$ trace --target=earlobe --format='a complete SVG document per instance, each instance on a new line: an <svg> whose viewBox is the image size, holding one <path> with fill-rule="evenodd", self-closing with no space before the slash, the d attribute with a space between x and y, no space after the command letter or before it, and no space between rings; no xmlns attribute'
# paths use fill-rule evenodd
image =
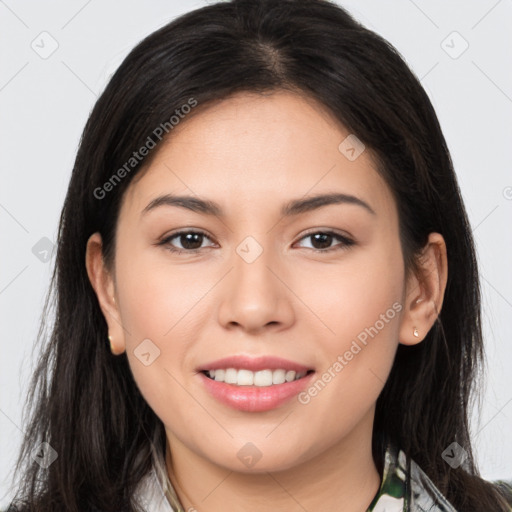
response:
<svg viewBox="0 0 512 512"><path fill-rule="evenodd" d="M98 299L98 302L108 327L108 338L105 342L110 342L111 352L117 356L125 351L125 340L118 306L115 300L114 293L115 288L114 281L110 271L106 268L103 256L102 243L101 235L95 232L88 240L86 250L86 259L85 263L89 279Z"/></svg>
<svg viewBox="0 0 512 512"><path fill-rule="evenodd" d="M418 304L424 300L420 297L414 300L412 305L407 304L408 310L406 310L399 337L400 343L407 345L414 345L420 343L425 337L427 333L427 328L424 331L420 321L421 317L421 313L418 309Z"/></svg>
<svg viewBox="0 0 512 512"><path fill-rule="evenodd" d="M430 233L427 243L421 254L417 259L417 272L411 275L407 283L405 293L405 306L400 329L400 343L407 345L413 345L419 343L426 337L439 315L442 307L448 274L446 245L441 233Z"/></svg>

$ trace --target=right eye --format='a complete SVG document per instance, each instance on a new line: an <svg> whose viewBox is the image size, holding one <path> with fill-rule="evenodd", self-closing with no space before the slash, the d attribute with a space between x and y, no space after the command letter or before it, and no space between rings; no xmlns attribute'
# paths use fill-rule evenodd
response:
<svg viewBox="0 0 512 512"><path fill-rule="evenodd" d="M158 245L163 245L170 251L176 253L196 253L202 248L202 243L206 237L206 239L210 239L206 233L202 231L190 230L186 231L182 231L176 232L164 238ZM172 243L173 239L177 239L181 245L181 248L176 248Z"/></svg>

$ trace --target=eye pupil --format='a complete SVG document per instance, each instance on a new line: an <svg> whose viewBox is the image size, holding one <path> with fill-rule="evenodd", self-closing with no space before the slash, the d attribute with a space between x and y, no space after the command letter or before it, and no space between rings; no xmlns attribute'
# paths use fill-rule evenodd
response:
<svg viewBox="0 0 512 512"><path fill-rule="evenodd" d="M180 236L180 241L185 249L196 249L201 247L202 243L202 238L200 237L204 236L200 233L188 233ZM199 237L199 244L196 246L193 245L197 243ZM182 242L186 239L185 243ZM189 245L192 244L192 246Z"/></svg>
<svg viewBox="0 0 512 512"><path fill-rule="evenodd" d="M317 233L313 235L312 234L313 245L315 248L320 249L326 248L330 247L330 246L332 242L332 235L324 233ZM317 247L315 243L316 241L320 241L320 247Z"/></svg>

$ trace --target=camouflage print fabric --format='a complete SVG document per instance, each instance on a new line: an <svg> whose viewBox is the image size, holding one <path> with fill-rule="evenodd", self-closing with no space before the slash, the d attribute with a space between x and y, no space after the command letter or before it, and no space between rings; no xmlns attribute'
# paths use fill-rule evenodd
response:
<svg viewBox="0 0 512 512"><path fill-rule="evenodd" d="M383 473L383 477L379 491L366 512L402 512L409 511L414 512L418 511L441 512L456 512L455 508L444 498L427 476L414 461L410 460L410 485L408 486L407 477L407 458L403 451L398 451L394 446L389 445L386 452Z"/></svg>
<svg viewBox="0 0 512 512"><path fill-rule="evenodd" d="M439 491L428 477L412 459L408 459L403 451L389 444L385 453L383 476L380 488L366 512L468 512L456 510ZM178 498L168 478L163 458L154 462L154 468L137 489L137 495L143 508L149 512L202 512L193 508L185 510ZM512 494L512 483L500 481L500 485ZM512 512L512 504L509 510Z"/></svg>
<svg viewBox="0 0 512 512"><path fill-rule="evenodd" d="M408 459L404 452L392 445L388 445L385 455L382 483L379 490L366 512L458 512L439 491L429 478L412 459ZM499 482L503 485L512 491L512 485L505 482ZM410 477L408 482L407 477L408 473ZM512 512L512 504L509 509ZM409 462L409 471L407 468Z"/></svg>

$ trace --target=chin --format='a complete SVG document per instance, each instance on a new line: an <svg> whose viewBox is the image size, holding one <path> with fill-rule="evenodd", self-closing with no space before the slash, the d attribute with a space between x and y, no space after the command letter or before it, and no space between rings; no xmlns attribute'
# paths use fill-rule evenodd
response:
<svg viewBox="0 0 512 512"><path fill-rule="evenodd" d="M275 473L276 472L285 471L300 465L305 462L305 458L304 453L299 454L296 447L290 447L289 452L282 452L277 453L276 446L260 449L253 443L248 442L240 448L237 448L235 458L232 457L232 453L217 454L209 459L212 463L234 472L246 474L265 474L269 472ZM265 455L266 450L271 453Z"/></svg>

